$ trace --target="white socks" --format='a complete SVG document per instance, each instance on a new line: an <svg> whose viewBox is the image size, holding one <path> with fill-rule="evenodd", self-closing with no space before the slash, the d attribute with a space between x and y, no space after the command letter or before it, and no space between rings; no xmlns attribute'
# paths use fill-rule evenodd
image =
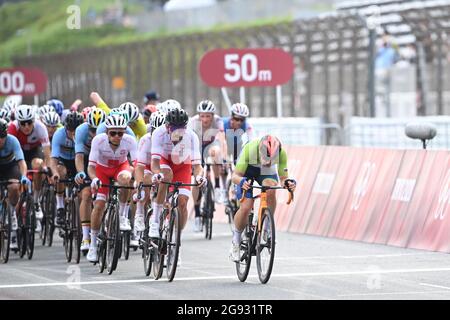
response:
<svg viewBox="0 0 450 320"><path fill-rule="evenodd" d="M63 194L56 194L56 203L57 201L56 205L57 209L64 208L64 198Z"/></svg>

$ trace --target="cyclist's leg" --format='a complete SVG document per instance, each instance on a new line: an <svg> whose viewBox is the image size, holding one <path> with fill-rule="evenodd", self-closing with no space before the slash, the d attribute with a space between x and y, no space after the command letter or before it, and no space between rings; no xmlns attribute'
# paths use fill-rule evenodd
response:
<svg viewBox="0 0 450 320"><path fill-rule="evenodd" d="M136 213L134 219L134 233L142 231L144 231L145 227L145 211L144 213L146 203L149 201L150 195L150 188L146 187L145 189L144 187L144 197L136 202ZM144 168L143 184L151 184L152 178L152 176L151 171L146 168L145 170Z"/></svg>
<svg viewBox="0 0 450 320"><path fill-rule="evenodd" d="M180 188L180 193L178 199L178 206L180 217L180 224L181 230L183 230L186 224L188 216L187 205L189 199L190 193L190 191L186 189L182 188L181 190Z"/></svg>
<svg viewBox="0 0 450 320"><path fill-rule="evenodd" d="M191 186L184 186L179 188L178 207L180 215L180 225L182 231L186 224L188 216L187 207L188 200L191 195ZM181 163L183 164L173 165L173 180L178 181L184 184L191 184L191 179L192 165L189 163Z"/></svg>
<svg viewBox="0 0 450 320"><path fill-rule="evenodd" d="M87 186L82 189L81 194L80 210L79 210L83 236L83 244L87 245L90 241L91 218L91 209L92 203L91 194L89 186Z"/></svg>
<svg viewBox="0 0 450 320"><path fill-rule="evenodd" d="M65 209L64 198L64 184L62 183L57 183L56 186L56 197L57 221L57 225L62 225L64 222ZM59 160L58 162L57 169L60 179L66 179L67 175L67 170L63 162Z"/></svg>
<svg viewBox="0 0 450 320"><path fill-rule="evenodd" d="M193 188L192 186L192 193L194 204L195 219L194 230L196 232L200 232L201 230L201 214L200 207L202 194L200 191L199 187L194 186ZM206 167L204 163L202 164L204 169L206 171ZM192 173L193 175L193 170Z"/></svg>
<svg viewBox="0 0 450 320"><path fill-rule="evenodd" d="M130 192L126 189L121 189L119 195L119 205L120 225L120 229L124 231L131 230L130 222L128 217L129 205L129 201L128 203ZM131 171L129 167L128 162L124 162L116 171L117 173L115 178L118 182L120 186L124 186L128 187L131 186L131 180L132 176Z"/></svg>
<svg viewBox="0 0 450 320"><path fill-rule="evenodd" d="M276 175L265 175L267 176L262 176L258 179L259 181L258 182L263 186L276 186L279 184L278 181L278 176ZM266 194L267 196L267 202L268 206L273 214L275 214L276 204L276 190L267 190Z"/></svg>
<svg viewBox="0 0 450 320"><path fill-rule="evenodd" d="M17 237L16 231L18 226L16 211L16 207L20 196L20 185L17 183L8 185L8 202L9 202L8 206L11 213L12 223L11 222L12 227L11 238L11 248L16 249L18 248ZM2 178L7 179L12 182L19 182L20 175L20 171L16 162L13 166L5 166L3 169L3 165L0 169L0 174Z"/></svg>

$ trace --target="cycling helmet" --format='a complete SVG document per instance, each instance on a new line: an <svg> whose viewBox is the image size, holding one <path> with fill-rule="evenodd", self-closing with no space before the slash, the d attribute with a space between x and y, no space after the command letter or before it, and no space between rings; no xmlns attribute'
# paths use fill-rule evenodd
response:
<svg viewBox="0 0 450 320"><path fill-rule="evenodd" d="M166 115L163 113L158 111L153 113L152 114L150 118L150 124L152 129L155 129L159 127L165 123Z"/></svg>
<svg viewBox="0 0 450 320"><path fill-rule="evenodd" d="M153 115L153 113L158 111L156 106L154 105L147 105L144 109L143 114L144 116L149 117L150 117L152 113Z"/></svg>
<svg viewBox="0 0 450 320"><path fill-rule="evenodd" d="M216 110L216 108L214 104L209 100L202 100L197 106L197 112L202 113L214 113Z"/></svg>
<svg viewBox="0 0 450 320"><path fill-rule="evenodd" d="M110 114L106 119L105 124L106 128L110 129L111 128L117 128L126 129L127 125L127 122L125 118L121 115L117 114L113 114L113 115Z"/></svg>
<svg viewBox="0 0 450 320"><path fill-rule="evenodd" d="M248 106L242 103L236 103L231 106L231 115L233 116L237 116L245 118L249 116L249 111Z"/></svg>
<svg viewBox="0 0 450 320"><path fill-rule="evenodd" d="M272 135L266 135L261 138L259 145L259 153L261 158L265 160L269 160L274 158L278 155L281 150L281 144L280 140L276 137Z"/></svg>
<svg viewBox="0 0 450 320"><path fill-rule="evenodd" d="M173 99L169 99L165 101L164 102L157 105L158 111L163 111L161 112L167 113L172 110L175 109L181 109L181 106L179 102Z"/></svg>
<svg viewBox="0 0 450 320"><path fill-rule="evenodd" d="M120 109L126 113L128 114L128 122L135 122L139 117L139 108L134 103L130 102L125 102L119 106L119 110Z"/></svg>
<svg viewBox="0 0 450 320"><path fill-rule="evenodd" d="M22 96L18 95L9 95L11 96L7 96L3 103L3 108L9 108L11 112L12 111L19 105L22 103Z"/></svg>
<svg viewBox="0 0 450 320"><path fill-rule="evenodd" d="M45 114L49 112L55 112L55 110L53 106L46 105L42 105L44 106L39 107L38 111L39 117L43 118Z"/></svg>
<svg viewBox="0 0 450 320"><path fill-rule="evenodd" d="M88 114L95 108L93 107L86 107L84 108L83 108L81 112L85 120L86 121L88 117Z"/></svg>
<svg viewBox="0 0 450 320"><path fill-rule="evenodd" d="M33 106L27 105L20 105L16 108L15 115L15 119L19 121L23 121L34 120L35 118L35 110Z"/></svg>
<svg viewBox="0 0 450 320"><path fill-rule="evenodd" d="M0 118L6 120L4 121L10 122L11 118L11 112L7 109L0 109Z"/></svg>
<svg viewBox="0 0 450 320"><path fill-rule="evenodd" d="M7 136L8 132L8 124L6 120L4 119L0 119L0 138L3 138Z"/></svg>
<svg viewBox="0 0 450 320"><path fill-rule="evenodd" d="M156 101L160 99L160 97L158 93L154 91L150 91L146 93L143 100L146 105L149 101Z"/></svg>
<svg viewBox="0 0 450 320"><path fill-rule="evenodd" d="M64 105L61 100L56 99L52 99L48 101L47 102L46 104L54 107L56 113L61 117L63 112L64 106Z"/></svg>
<svg viewBox="0 0 450 320"><path fill-rule="evenodd" d="M166 118L166 122L170 124L171 125L179 126L183 126L187 124L188 120L188 115L186 111L182 109L174 109L167 113Z"/></svg>
<svg viewBox="0 0 450 320"><path fill-rule="evenodd" d="M78 112L72 112L68 114L65 119L65 128L72 131L76 129L78 126L84 122L84 119L82 114Z"/></svg>
<svg viewBox="0 0 450 320"><path fill-rule="evenodd" d="M122 116L125 120L128 125L129 120L128 115L128 113L127 113L122 110L118 108L113 108L108 115L118 115Z"/></svg>
<svg viewBox="0 0 450 320"><path fill-rule="evenodd" d="M58 114L56 112L52 111L47 113L41 118L41 121L47 126L51 127L55 127L59 125L60 123L60 118Z"/></svg>
<svg viewBox="0 0 450 320"><path fill-rule="evenodd" d="M94 128L96 128L102 123L106 120L106 114L103 110L98 108L93 108L89 113L87 117L87 120L89 127Z"/></svg>

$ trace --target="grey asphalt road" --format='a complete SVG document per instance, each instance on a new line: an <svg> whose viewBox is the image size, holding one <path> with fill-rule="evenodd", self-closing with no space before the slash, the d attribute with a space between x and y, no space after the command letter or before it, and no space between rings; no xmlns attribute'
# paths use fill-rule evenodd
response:
<svg viewBox="0 0 450 320"><path fill-rule="evenodd" d="M99 274L97 268L83 258L79 265L66 263L61 239L56 236L53 247L42 247L38 240L33 260L21 259L13 253L9 263L0 265L0 299L158 299L182 300L187 299L209 300L284 299L290 300L317 299L450 299L450 258L449 254L408 249L305 235L278 232L275 262L272 277L265 286L259 282L255 265L253 263L248 280L243 284L237 279L234 264L228 261L231 233L228 225L216 223L212 241L205 240L202 234L197 234L192 231L193 224L190 220L182 236L181 261L174 281L170 283L164 277L156 281L144 275L140 251L132 252L128 261L121 259L116 271L111 275Z"/></svg>

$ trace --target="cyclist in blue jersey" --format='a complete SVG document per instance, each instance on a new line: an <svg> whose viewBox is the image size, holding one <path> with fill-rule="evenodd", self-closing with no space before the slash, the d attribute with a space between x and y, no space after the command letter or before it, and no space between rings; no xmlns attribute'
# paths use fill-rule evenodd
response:
<svg viewBox="0 0 450 320"><path fill-rule="evenodd" d="M4 119L0 119L0 172L1 180L7 180L13 182L20 182L29 186L31 186L31 182L27 177L27 165L24 159L24 155L19 142L16 137L7 133L8 129L8 124ZM9 205L8 207L11 212L12 219L11 222L12 231L10 248L14 249L18 248L16 233L18 226L15 207L17 204L20 194L18 184L10 184L8 187L8 199Z"/></svg>
<svg viewBox="0 0 450 320"><path fill-rule="evenodd" d="M52 145L51 162L54 180L58 180L61 178L65 179L68 177L74 177L77 172L75 165L75 144L74 140L75 134L75 129L85 121L81 113L77 112L71 112L66 118L64 127L57 130L53 136ZM61 226L64 222L65 211L64 204L64 184L58 183L56 187L57 212L56 225Z"/></svg>
<svg viewBox="0 0 450 320"><path fill-rule="evenodd" d="M81 184L87 177L87 169L89 161L89 155L91 148L91 143L96 134L97 129L106 119L106 113L101 109L93 107L87 115L87 121L76 128L75 135L75 164L77 172L75 179L76 183ZM91 209L92 203L91 194L89 184L83 188L81 193L80 214L80 219L82 227L83 238L80 250L85 251L89 250L90 242Z"/></svg>

